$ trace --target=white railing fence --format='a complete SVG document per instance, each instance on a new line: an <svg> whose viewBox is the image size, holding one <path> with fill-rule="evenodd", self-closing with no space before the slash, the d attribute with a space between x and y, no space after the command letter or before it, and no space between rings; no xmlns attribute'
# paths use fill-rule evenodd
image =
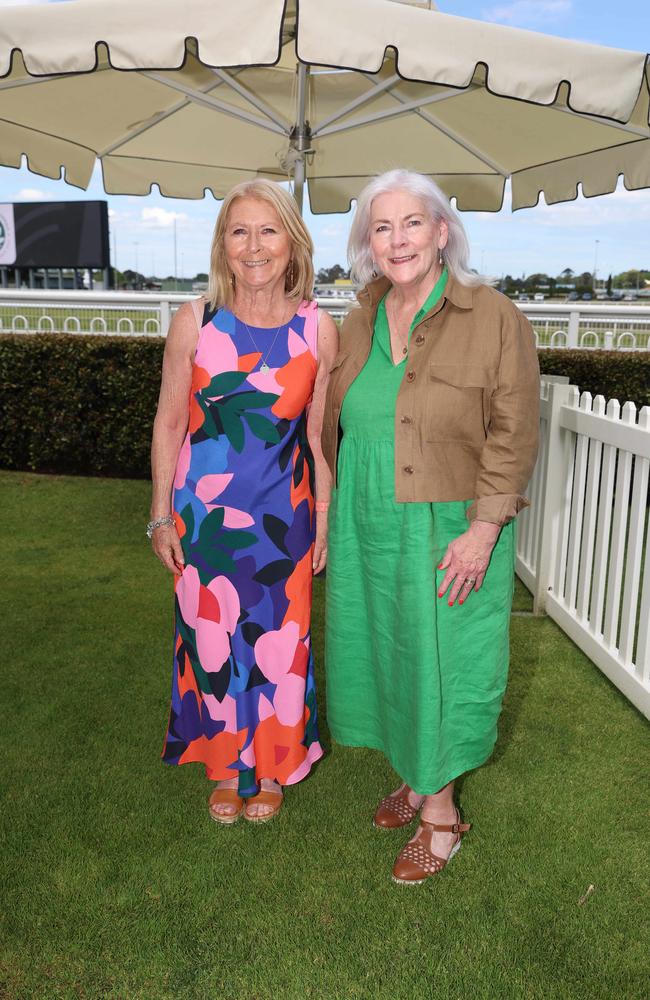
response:
<svg viewBox="0 0 650 1000"><path fill-rule="evenodd" d="M583 394L564 380L542 376L540 450L528 493L533 504L518 517L517 574L533 594L535 614L547 613L646 717L650 718L650 560L646 557L649 537L648 517L650 453L650 407L643 407L638 413L635 405Z"/></svg>
<svg viewBox="0 0 650 1000"><path fill-rule="evenodd" d="M165 336L172 316L182 303L196 296L177 293L36 290L25 289L0 289L0 332L21 333L60 332L126 336ZM650 306L633 303L605 304L591 303L517 303L519 307L532 322L538 347L625 350L650 350ZM324 296L317 302L337 319L341 319L355 305L351 298Z"/></svg>

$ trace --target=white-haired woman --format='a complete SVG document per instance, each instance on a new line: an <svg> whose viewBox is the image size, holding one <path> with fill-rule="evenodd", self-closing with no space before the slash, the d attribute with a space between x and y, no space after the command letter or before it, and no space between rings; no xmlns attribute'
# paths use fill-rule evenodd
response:
<svg viewBox="0 0 650 1000"><path fill-rule="evenodd" d="M483 763L492 752L507 675L509 618L513 584L514 546L513 518L527 502L522 494L534 465L537 443L539 374L534 339L529 323L514 305L468 269L468 244L462 225L439 188L428 177L398 169L372 180L360 195L348 245L353 276L362 288L342 330L340 350L330 375L322 438L323 451L335 483L330 511L326 640L328 722L334 739L343 744L383 750L403 784L380 803L373 818L376 827L405 827L420 812L420 826L394 862L393 879L418 884L441 871L470 827L462 822L454 799L454 779Z"/></svg>
<svg viewBox="0 0 650 1000"><path fill-rule="evenodd" d="M223 202L214 230L208 300L182 306L174 318L166 342L160 399L154 426L152 453L153 494L149 532L156 555L176 577L176 627L171 711L163 755L165 763L203 762L208 778L218 783L210 798L210 816L220 824L231 825L242 815L251 822L265 822L277 814L282 802L282 786L300 781L322 754L318 734L313 662L310 640L311 579L326 560L326 500L329 494L329 474L320 449L320 429L328 375L339 338L331 316L319 313L313 297L312 241L291 195L270 180L256 180L233 187Z"/></svg>

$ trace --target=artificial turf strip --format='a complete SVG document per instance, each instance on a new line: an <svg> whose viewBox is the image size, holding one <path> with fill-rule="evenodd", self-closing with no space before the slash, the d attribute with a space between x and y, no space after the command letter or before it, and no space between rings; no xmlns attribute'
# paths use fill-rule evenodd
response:
<svg viewBox="0 0 650 1000"><path fill-rule="evenodd" d="M460 799L465 816L475 825L444 875L419 888L400 888L389 881L390 866L406 834L374 831L369 821L378 799L395 785L395 777L379 752L332 747L321 712L327 755L310 779L289 790L280 816L269 825L220 827L207 817L208 786L198 765L167 769L158 759L168 711L172 634L169 580L149 552L142 530L147 510L147 483L0 474L5 531L2 618L4 629L1 798L3 898L0 914L0 995L4 998L119 998L123 1000L265 1000L440 997L446 1000L573 1000L647 998L650 969L647 764L650 739L647 723L548 619L513 618L512 667L497 749L491 763L461 780ZM322 708L323 585L317 580L313 623ZM582 906L577 903L592 882L596 890Z"/></svg>

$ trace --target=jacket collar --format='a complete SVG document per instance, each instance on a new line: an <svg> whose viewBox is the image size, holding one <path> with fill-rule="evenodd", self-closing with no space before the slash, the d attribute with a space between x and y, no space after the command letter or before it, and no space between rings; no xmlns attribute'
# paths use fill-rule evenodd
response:
<svg viewBox="0 0 650 1000"><path fill-rule="evenodd" d="M390 281L384 275L370 282L358 293L357 298L361 307L375 313L379 302L391 287ZM448 299L455 306L461 309L472 309L474 289L460 283L453 277L449 275L442 298Z"/></svg>

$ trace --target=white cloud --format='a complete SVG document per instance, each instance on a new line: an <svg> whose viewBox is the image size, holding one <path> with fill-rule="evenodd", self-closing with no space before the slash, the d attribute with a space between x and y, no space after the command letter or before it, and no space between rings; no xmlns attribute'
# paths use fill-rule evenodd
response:
<svg viewBox="0 0 650 1000"><path fill-rule="evenodd" d="M42 190L35 188L23 188L17 193L17 198L32 201L44 200L47 196Z"/></svg>
<svg viewBox="0 0 650 1000"><path fill-rule="evenodd" d="M640 222L646 220L650 221L650 191L646 190L626 191L622 185L610 194L591 198L579 197L576 201L547 206L543 204L529 211L531 221L548 227L594 227L601 228L608 225L617 225Z"/></svg>
<svg viewBox="0 0 650 1000"><path fill-rule="evenodd" d="M572 8L572 0L515 0L511 3L498 5L483 9L482 16L485 20L498 22L520 27L530 27L546 23L569 14Z"/></svg>
<svg viewBox="0 0 650 1000"><path fill-rule="evenodd" d="M349 226L339 223L325 226L320 230L320 235L328 239L337 239L346 235L347 237Z"/></svg>
<svg viewBox="0 0 650 1000"><path fill-rule="evenodd" d="M144 207L141 213L142 225L148 228L168 228L172 226L175 221L182 224L188 221L188 216L186 213L169 211L161 207Z"/></svg>

